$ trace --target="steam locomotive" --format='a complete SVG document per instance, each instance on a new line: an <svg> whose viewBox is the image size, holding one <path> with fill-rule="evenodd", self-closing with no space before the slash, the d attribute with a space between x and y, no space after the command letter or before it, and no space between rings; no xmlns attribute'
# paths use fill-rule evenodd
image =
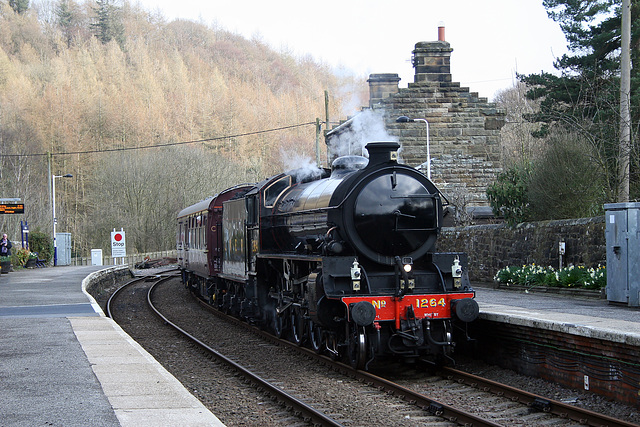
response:
<svg viewBox="0 0 640 427"><path fill-rule="evenodd" d="M434 252L443 217L443 198L432 182L414 168L398 163L399 144L392 142L373 142L366 145L369 157L347 156L335 159L330 170L322 169L314 177L295 171L279 174L256 184L236 186L181 211L177 218L177 247L182 279L186 286L216 308L268 329L275 334L347 362L359 369L366 369L373 360L389 357L445 363L454 349L453 326L476 320L479 310L466 272L467 256L463 253Z"/></svg>

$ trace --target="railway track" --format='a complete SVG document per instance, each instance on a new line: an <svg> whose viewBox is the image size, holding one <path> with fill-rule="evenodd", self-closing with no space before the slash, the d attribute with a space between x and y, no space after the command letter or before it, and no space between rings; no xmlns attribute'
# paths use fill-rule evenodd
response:
<svg viewBox="0 0 640 427"><path fill-rule="evenodd" d="M444 367L442 370L443 375L450 379L460 383L466 384L472 387L500 395L527 405L538 410L556 415L562 418L570 419L578 422L582 425L595 426L622 427L630 427L636 425L585 409L576 407L563 402L551 399L541 396L503 384L452 368Z"/></svg>
<svg viewBox="0 0 640 427"><path fill-rule="evenodd" d="M432 423L442 423L443 418L450 425L494 426L499 425L573 425L569 418L582 425L628 426L633 425L608 418L597 418L597 414L585 414L578 409L555 411L563 405L537 396L532 399L514 395L515 389L495 391L499 385L483 383L476 377L463 379L464 373L448 370L443 373L454 384L475 388L472 398L477 400L476 393L483 393L482 401L503 400L520 403L520 409L510 408L502 411L502 417L496 416L485 418L442 402L409 387L399 385L392 381L366 372L358 371L292 343L280 340L233 318L233 328L248 328L259 337L238 339L239 334L235 331L235 338L223 335L203 338L195 324L203 321L188 321L186 316L177 316L159 312L172 309L170 305L160 302L156 314L166 325L176 321L176 330L190 337L197 346L225 363L237 375L241 375L261 393L268 393L268 400L280 402L288 408L289 418L293 413L301 422L319 425L364 425L374 421L389 425L428 425ZM386 414L374 415L373 421L365 421L361 412L349 412L350 405L338 405L330 399L324 399L323 395L336 388L337 383L346 396L357 396L357 406L374 405L378 412L383 405L394 409ZM170 293L173 297L163 299L174 300L178 285L182 294L187 293L175 279L168 277L155 280L165 290L159 290L159 294ZM150 289L152 283L147 281L135 281L131 286L130 295L141 294L141 288ZM508 419L524 412L528 413L529 423L513 424ZM276 372L275 366L265 366L264 360L274 360L273 365L285 365L285 373ZM246 341L247 346L242 349L231 349L230 341ZM332 373L318 372L318 360L323 362ZM147 300L153 304L153 290L148 290ZM260 353L261 357L247 358L245 353ZM288 353L283 359L276 359L276 353ZM301 357L313 363L299 362ZM204 321L210 325L221 322ZM275 344L267 346L265 339ZM141 316L128 314L126 318ZM306 380L300 385L300 376ZM222 329L232 328L223 324ZM314 396L314 387L319 394ZM212 310L218 316L223 314ZM291 379L291 371L296 372ZM379 417L387 417L383 422ZM488 410L495 415L497 411Z"/></svg>
<svg viewBox="0 0 640 427"><path fill-rule="evenodd" d="M180 332L166 327L165 321L148 306L149 292L153 286L177 279L174 274L158 276L136 278L123 285L113 293L106 304L106 314L114 320L173 374L228 426L244 424L249 425L253 424L251 419L239 411L261 411L262 415L255 424L284 425L296 425L298 419L293 416L291 411L283 410L282 404L269 396L265 397L265 393L248 387L244 377L240 377L235 369L227 369L223 364L211 359L210 353L195 345ZM201 381L189 381L197 375L212 379L210 387L203 386ZM233 392L240 389L246 392L242 399ZM223 400L236 401L237 405L225 404ZM260 407L253 407L247 401L255 401ZM181 369L186 361L190 362L187 370ZM309 425L302 420L299 425Z"/></svg>
<svg viewBox="0 0 640 427"><path fill-rule="evenodd" d="M319 410L308 405L299 399L280 388L276 384L269 381L226 356L209 345L191 334L166 317L153 303L153 293L157 285L163 282L158 281L150 287L147 296L147 302L151 310L163 320L166 324L182 334L192 342L198 345L201 349L241 375L249 381L260 390L265 392L280 402L290 410L292 410L296 416L301 416L305 422L310 422L315 425L330 426L340 426L342 425Z"/></svg>
<svg viewBox="0 0 640 427"><path fill-rule="evenodd" d="M575 422L579 425L583 425L599 427L634 427L634 424L548 398L456 369L449 367L440 367L439 374L444 378L509 400L524 405L531 410L554 415L563 420ZM477 417L467 417L467 413L460 414L453 408L419 392L399 384L389 379L366 372L355 370L350 366L336 362L325 356L319 355L307 349L301 348L304 352L320 361L333 365L336 370L401 398L427 411L463 425L479 425L486 420L478 421ZM273 340L293 348L299 347L296 343L275 337L265 332L251 328L266 339ZM216 315L220 312L201 302L200 303ZM240 325L245 324L234 318L228 318Z"/></svg>

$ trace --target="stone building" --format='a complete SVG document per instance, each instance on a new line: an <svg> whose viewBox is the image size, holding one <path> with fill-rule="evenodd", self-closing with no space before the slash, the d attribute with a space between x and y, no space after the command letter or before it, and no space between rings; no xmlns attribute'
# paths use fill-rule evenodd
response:
<svg viewBox="0 0 640 427"><path fill-rule="evenodd" d="M453 81L450 69L451 46L444 39L444 28L439 28L439 41L420 42L415 45L412 61L415 71L414 82L408 84L408 88L399 88L399 74L372 74L368 80L370 92L369 107L339 126L326 133L330 163L333 156L346 154L344 150L336 148L349 138L348 149L352 154L359 154L357 145L376 140L397 140L402 146L400 154L402 162L427 172L427 127L429 131L429 149L431 160L431 178L450 201L478 214L490 212L486 195L487 186L495 181L497 173L501 171L500 129L505 124L505 112L497 108L495 104ZM386 136L379 130L371 131L368 125L363 124L363 118L371 115L378 116ZM401 116L423 120L401 123L395 121ZM354 135L367 129L362 140L345 137Z"/></svg>

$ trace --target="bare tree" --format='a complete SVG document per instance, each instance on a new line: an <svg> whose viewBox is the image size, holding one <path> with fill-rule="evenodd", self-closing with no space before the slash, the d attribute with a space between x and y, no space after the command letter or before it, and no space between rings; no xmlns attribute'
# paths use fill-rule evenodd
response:
<svg viewBox="0 0 640 427"><path fill-rule="evenodd" d="M131 251L140 252L156 251L172 247L175 243L175 218L181 209L215 194L223 189L244 181L240 168L232 162L199 146L183 146L185 147L150 150L138 152L123 152L101 160L98 171L93 177L89 195L92 223L86 224L92 228L83 231L91 236L88 241L95 247L104 247L108 242L109 233L113 228L126 230Z"/></svg>
<svg viewBox="0 0 640 427"><path fill-rule="evenodd" d="M540 128L539 124L529 122L524 118L538 110L539 102L528 100L525 95L528 89L524 83L519 82L511 88L502 91L497 94L495 101L500 107L505 109L507 113L506 124L501 130L503 168L507 169L515 165L526 164L539 157L544 153L545 147L544 140L533 137L532 133Z"/></svg>

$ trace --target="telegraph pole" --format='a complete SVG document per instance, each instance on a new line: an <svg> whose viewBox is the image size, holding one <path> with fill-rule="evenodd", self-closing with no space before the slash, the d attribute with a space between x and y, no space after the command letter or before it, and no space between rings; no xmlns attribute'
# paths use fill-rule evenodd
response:
<svg viewBox="0 0 640 427"><path fill-rule="evenodd" d="M622 0L621 55L620 101L620 122L619 161L619 179L618 202L629 202L629 187L629 169L631 142L630 90L630 45L631 23L630 0Z"/></svg>

